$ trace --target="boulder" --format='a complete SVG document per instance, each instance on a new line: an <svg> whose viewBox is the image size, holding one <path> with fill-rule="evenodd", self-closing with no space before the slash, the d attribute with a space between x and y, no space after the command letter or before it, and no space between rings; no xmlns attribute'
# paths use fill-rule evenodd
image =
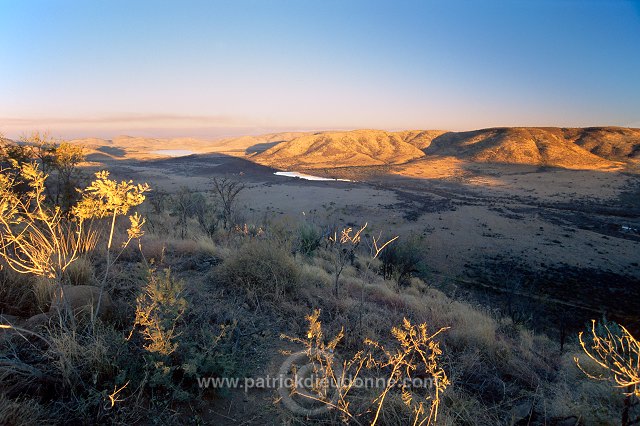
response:
<svg viewBox="0 0 640 426"><path fill-rule="evenodd" d="M49 313L60 311L66 308L71 309L75 314L82 313L93 313L98 307L98 302L100 299L100 288L96 286L82 285L76 286L63 286L62 291L58 288L53 295ZM108 293L103 290L99 310L99 315L103 317L109 314L113 308L113 303Z"/></svg>
<svg viewBox="0 0 640 426"><path fill-rule="evenodd" d="M24 325L24 328L31 331L35 331L39 328L48 324L51 318L51 313L41 313L31 317L27 319Z"/></svg>
<svg viewBox="0 0 640 426"><path fill-rule="evenodd" d="M534 409L533 404L529 401L525 401L511 408L510 418L511 417L509 424L514 425L518 425L522 424L529 425L532 419L534 411L532 410Z"/></svg>

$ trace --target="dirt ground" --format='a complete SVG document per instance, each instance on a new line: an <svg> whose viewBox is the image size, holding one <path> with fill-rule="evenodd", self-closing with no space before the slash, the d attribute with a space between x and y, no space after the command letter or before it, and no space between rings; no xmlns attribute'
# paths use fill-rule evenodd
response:
<svg viewBox="0 0 640 426"><path fill-rule="evenodd" d="M186 188L207 191L210 177L231 176L248 184L240 203L246 221L279 220L304 220L322 224L354 226L368 222L371 230L389 236L424 235L431 283L452 293L462 293L509 311L516 309L526 312L533 323L558 324L579 327L589 318L606 315L622 320L631 328L640 327L640 175L616 170L587 171L517 165L471 163L445 157L420 160L398 166L344 168L306 171L310 174L349 179L353 182L311 181L273 175L276 170L255 164L243 158L218 153L147 161L133 160L114 161L105 164L117 177L149 182L152 187L171 193Z"/></svg>

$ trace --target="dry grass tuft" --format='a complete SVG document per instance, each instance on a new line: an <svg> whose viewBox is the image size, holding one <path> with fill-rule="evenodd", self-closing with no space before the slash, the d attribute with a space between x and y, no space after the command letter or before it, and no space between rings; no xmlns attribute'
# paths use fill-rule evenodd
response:
<svg viewBox="0 0 640 426"><path fill-rule="evenodd" d="M567 353L560 361L554 382L545 384L543 390L549 417L562 418L574 418L577 424L620 424L620 413L623 407L623 396L605 382L586 380L584 375L572 360L575 356L584 354L576 347L574 350ZM586 359L581 362L586 369L597 368L596 363Z"/></svg>
<svg viewBox="0 0 640 426"><path fill-rule="evenodd" d="M117 366L113 364L113 360L109 355L109 348L104 334L91 332L81 329L63 328L50 329L49 338L51 345L46 354L49 359L55 375L60 376L64 387L74 390L79 390L91 383L96 383L99 377L111 377L117 370Z"/></svg>
<svg viewBox="0 0 640 426"><path fill-rule="evenodd" d="M37 299L34 293L28 290L34 285L34 281L33 277L18 273L6 267L2 268L0 265L0 294L0 313L15 315L28 315L36 312Z"/></svg>
<svg viewBox="0 0 640 426"><path fill-rule="evenodd" d="M56 288L55 284L52 279L44 277L36 277L33 281L32 292L34 295L36 302L36 309L40 312L47 312L51 304Z"/></svg>
<svg viewBox="0 0 640 426"><path fill-rule="evenodd" d="M84 256L79 258L66 269L63 275L63 281L70 285L95 285L95 274L93 266L87 257Z"/></svg>
<svg viewBox="0 0 640 426"><path fill-rule="evenodd" d="M36 400L28 398L12 399L8 398L5 394L0 393L0 424L16 426L30 426L36 424L43 425L52 424L47 421L47 415L44 407Z"/></svg>
<svg viewBox="0 0 640 426"><path fill-rule="evenodd" d="M226 260L217 271L218 279L230 287L238 286L260 296L270 296L277 299L296 290L300 281L300 269L290 254L272 246L269 242L256 240L248 242Z"/></svg>
<svg viewBox="0 0 640 426"><path fill-rule="evenodd" d="M299 279L301 286L305 287L328 288L331 284L331 278L329 274L323 269L313 264L304 263L300 265L300 277Z"/></svg>

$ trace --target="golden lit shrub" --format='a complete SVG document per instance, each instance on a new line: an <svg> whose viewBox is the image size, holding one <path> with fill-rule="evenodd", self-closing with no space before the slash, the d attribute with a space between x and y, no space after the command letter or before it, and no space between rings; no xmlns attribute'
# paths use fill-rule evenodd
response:
<svg viewBox="0 0 640 426"><path fill-rule="evenodd" d="M436 337L447 329L430 330L426 323L415 325L405 317L400 326L391 328L392 341L388 344L364 338L364 348L359 350L349 359L340 362L336 355L336 349L345 336L344 327L332 339L327 339L320 319L320 310L316 310L306 317L309 324L306 336L302 338L292 337L282 334L282 338L302 344L306 357L310 362L314 385L301 391L296 385L291 388L279 388L280 397L291 400L295 397L307 398L336 410L342 422L347 423L356 420L366 420L371 425L390 422L399 424L436 425L442 394L450 383L447 375L440 365L442 352ZM362 379L368 374L373 374L373 378L383 379L380 386L363 401L363 395L354 396L362 389L354 386L358 377ZM428 381L429 386L413 388L412 384L417 378ZM293 364L285 374L291 372L297 375L297 366Z"/></svg>
<svg viewBox="0 0 640 426"><path fill-rule="evenodd" d="M145 349L149 352L163 356L168 356L176 350L178 345L176 340L178 336L177 326L187 308L187 303L183 296L184 288L184 282L172 277L170 270L166 269L161 274L150 270L148 282L137 299L135 323L145 340Z"/></svg>

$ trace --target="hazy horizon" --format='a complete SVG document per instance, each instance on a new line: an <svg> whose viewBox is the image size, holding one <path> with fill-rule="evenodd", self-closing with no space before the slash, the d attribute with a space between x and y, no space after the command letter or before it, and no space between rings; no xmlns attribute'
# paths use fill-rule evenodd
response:
<svg viewBox="0 0 640 426"><path fill-rule="evenodd" d="M0 23L0 57L6 65L0 72L0 132L11 138L39 129L64 138L132 136L217 138L286 131L343 130L358 128L470 130L489 127L524 126L581 127L604 126L640 127L640 83L637 78L640 56L636 54L640 31L640 9L635 1L597 1L445 2L273 2L123 2L25 1L5 4Z"/></svg>
<svg viewBox="0 0 640 426"><path fill-rule="evenodd" d="M216 128L210 131L201 129L196 132L183 131L179 129L166 129L162 132L151 130L140 129L127 132L116 132L110 131L106 132L96 131L92 133L80 132L73 132L62 135L43 127L18 132L13 135L1 132L0 135L11 140L21 140L29 137L35 132L46 134L54 139L71 141L76 140L92 139L113 140L124 137L165 140L180 139L191 139L211 142L248 136L261 136L271 134L286 133L345 132L361 130L377 130L389 132L414 131L432 131L469 132L495 128L592 128L617 127L635 129L640 129L640 127L607 125L579 126L492 126L480 128L458 129L428 128L346 128L273 128L257 129L253 128L241 129L230 129Z"/></svg>

